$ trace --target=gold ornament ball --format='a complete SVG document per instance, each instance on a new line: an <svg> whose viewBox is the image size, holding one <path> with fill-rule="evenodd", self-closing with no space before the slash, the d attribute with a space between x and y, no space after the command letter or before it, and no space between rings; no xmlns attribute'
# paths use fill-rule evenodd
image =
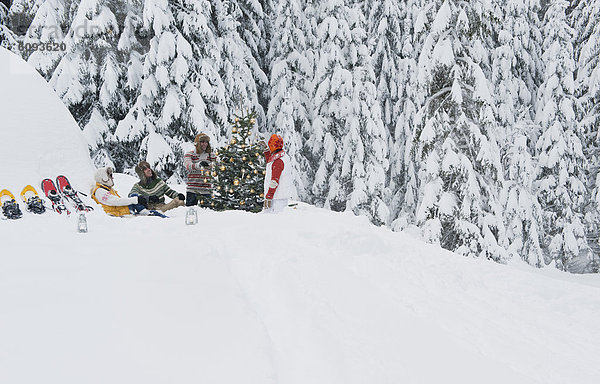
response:
<svg viewBox="0 0 600 384"><path fill-rule="evenodd" d="M246 179L250 179L252 177L248 174L246 177Z"/></svg>
<svg viewBox="0 0 600 384"><path fill-rule="evenodd" d="M214 177L216 177L217 176L217 172L215 171L214 171L210 174Z"/></svg>
<svg viewBox="0 0 600 384"><path fill-rule="evenodd" d="M254 193L255 191L256 190L252 189L251 188L250 193Z"/></svg>
<svg viewBox="0 0 600 384"><path fill-rule="evenodd" d="M229 191L229 193L233 193L233 189L230 188Z"/></svg>
<svg viewBox="0 0 600 384"><path fill-rule="evenodd" d="M217 186L217 190L221 191L219 190L221 190L221 186Z"/></svg>
<svg viewBox="0 0 600 384"><path fill-rule="evenodd" d="M235 179L233 183L235 186L238 186L240 182L238 179Z"/></svg>
<svg viewBox="0 0 600 384"><path fill-rule="evenodd" d="M262 174L265 175L266 173L265 169L264 171L263 169Z"/></svg>
<svg viewBox="0 0 600 384"><path fill-rule="evenodd" d="M237 123L239 122L239 118L237 116L235 119L236 124Z"/></svg>
<svg viewBox="0 0 600 384"><path fill-rule="evenodd" d="M232 129L232 133L237 133L238 132L237 127L234 126Z"/></svg>
<svg viewBox="0 0 600 384"><path fill-rule="evenodd" d="M251 124L255 124L256 120L253 118L251 118L250 121Z"/></svg>
<svg viewBox="0 0 600 384"><path fill-rule="evenodd" d="M246 159L246 156L243 156L242 159L244 161L246 161L247 157Z"/></svg>
<svg viewBox="0 0 600 384"><path fill-rule="evenodd" d="M255 174L258 174L258 170L254 169L256 170L253 170L254 175Z"/></svg>
<svg viewBox="0 0 600 384"><path fill-rule="evenodd" d="M241 202L240 200L240 205L245 205L245 201L243 199Z"/></svg>
<svg viewBox="0 0 600 384"><path fill-rule="evenodd" d="M264 194L262 193L258 195L260 196L258 197L263 198L264 196Z"/></svg>
<svg viewBox="0 0 600 384"><path fill-rule="evenodd" d="M213 208L215 204L214 203L214 202L211 202L210 204Z"/></svg>
<svg viewBox="0 0 600 384"><path fill-rule="evenodd" d="M237 140L234 138L233 137L230 141L230 145L231 144L233 145L237 143Z"/></svg>
<svg viewBox="0 0 600 384"><path fill-rule="evenodd" d="M221 171L225 171L226 168L223 164L220 168Z"/></svg>
<svg viewBox="0 0 600 384"><path fill-rule="evenodd" d="M234 160L232 156L230 159L230 162L234 162Z"/></svg>
<svg viewBox="0 0 600 384"><path fill-rule="evenodd" d="M256 157L259 157L261 155L257 152L255 153Z"/></svg>
<svg viewBox="0 0 600 384"><path fill-rule="evenodd" d="M204 200L200 200L200 204L204 204Z"/></svg>
<svg viewBox="0 0 600 384"><path fill-rule="evenodd" d="M251 161L250 160L248 164L251 165L254 163Z"/></svg>

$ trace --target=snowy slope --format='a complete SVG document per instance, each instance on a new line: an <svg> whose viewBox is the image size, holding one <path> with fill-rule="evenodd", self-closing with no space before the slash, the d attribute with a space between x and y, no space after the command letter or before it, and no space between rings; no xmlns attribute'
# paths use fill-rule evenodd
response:
<svg viewBox="0 0 600 384"><path fill-rule="evenodd" d="M519 264L504 266L482 260L466 259L403 234L372 226L367 219L343 213L335 213L301 204L278 215L201 211L198 226L184 226L185 208L169 212L170 217L111 218L98 209L88 215L90 233L77 234L75 219L49 212L41 216L26 213L20 221L0 220L0 384L147 384L248 383L255 384L540 383L596 384L600 378L600 284L599 275L568 275L552 269L538 270ZM12 101L1 86L2 134L20 142L11 146L0 140L0 181L17 185L63 170L84 189L92 170L82 137L40 79L30 74L23 77L23 91L13 83L14 92L45 109L46 130L33 123L40 115L15 102L9 109L5 103ZM24 68L21 62L9 62L2 51L2 77L10 64L9 85ZM136 180L128 175L116 175L116 189L124 196ZM16 127L22 127L29 140L23 140Z"/></svg>
<svg viewBox="0 0 600 384"><path fill-rule="evenodd" d="M0 47L0 161L0 189L7 188L17 195L25 185L31 184L41 193L39 186L42 179L47 177L54 178L61 173L67 175L74 186L81 188L87 188L93 178L93 168L82 133L68 110L42 77L28 64L14 54Z"/></svg>
<svg viewBox="0 0 600 384"><path fill-rule="evenodd" d="M19 221L1 221L0 292L0 382L13 384L56 383L327 383L596 383L600 375L600 284L597 276L578 276L467 259L403 235L370 225L365 219L302 205L278 215L201 211L198 226L184 226L185 208L175 210L169 219L146 217L126 219L111 218L96 210L89 217L90 233L77 234L74 221L54 214L39 216L28 215ZM116 188L125 191L130 178L121 175Z"/></svg>

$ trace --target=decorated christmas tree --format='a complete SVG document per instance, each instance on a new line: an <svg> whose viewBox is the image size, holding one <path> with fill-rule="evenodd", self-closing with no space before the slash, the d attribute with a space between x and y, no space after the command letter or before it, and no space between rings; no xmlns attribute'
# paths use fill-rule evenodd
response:
<svg viewBox="0 0 600 384"><path fill-rule="evenodd" d="M254 111L250 112L246 111L246 114L236 115L232 127L232 137L228 145L218 149L217 155L219 159L216 169L216 176L214 186L214 209L221 210L244 210L252 212L258 212L262 210L264 196L263 191L265 170L264 157L259 146L251 142L251 131L256 121Z"/></svg>

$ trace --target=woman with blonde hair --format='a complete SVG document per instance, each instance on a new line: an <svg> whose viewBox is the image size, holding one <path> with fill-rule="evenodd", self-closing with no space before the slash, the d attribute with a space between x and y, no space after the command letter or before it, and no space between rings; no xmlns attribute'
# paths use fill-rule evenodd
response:
<svg viewBox="0 0 600 384"><path fill-rule="evenodd" d="M212 194L213 187L212 180L213 162L217 159L212 153L212 149L210 145L210 138L205 133L201 133L195 136L194 143L195 149L184 154L184 166L187 172L187 176L186 199L185 197L186 206L193 206L198 205L199 200L203 202L202 206L207 206Z"/></svg>

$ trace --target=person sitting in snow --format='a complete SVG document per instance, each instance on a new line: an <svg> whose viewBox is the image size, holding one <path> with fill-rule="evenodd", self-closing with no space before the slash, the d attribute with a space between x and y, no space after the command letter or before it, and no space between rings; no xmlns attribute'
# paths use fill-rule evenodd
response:
<svg viewBox="0 0 600 384"><path fill-rule="evenodd" d="M119 217L131 214L138 214L149 215L152 213L146 209L148 201L144 196L136 196L124 198L120 197L116 190L112 188L114 186L113 171L111 167L105 167L97 170L95 174L95 179L96 183L91 192L92 199L102 206L105 212L110 215Z"/></svg>
<svg viewBox="0 0 600 384"><path fill-rule="evenodd" d="M160 178L159 178L151 168L149 163L141 160L135 168L135 171L140 179L138 183L134 184L129 193L129 197L136 196L142 196L148 199L148 209L153 209L165 212L176 207L184 205L185 196L172 189ZM169 203L165 203L164 194L172 199Z"/></svg>
<svg viewBox="0 0 600 384"><path fill-rule="evenodd" d="M263 212L269 212L276 213L282 211L288 204L288 200L291 196L292 190L292 184L290 170L290 162L289 158L283 149L284 142L281 136L273 134L268 141L268 146L262 141L258 143L262 147L266 161L266 172L264 182L264 194L265 198L264 203Z"/></svg>
<svg viewBox="0 0 600 384"><path fill-rule="evenodd" d="M186 206L192 206L197 205L200 199L201 206L207 206L212 194L213 187L212 182L212 178L213 162L217 159L212 154L210 143L210 138L205 133L201 133L196 136L194 141L195 149L184 154L184 166L187 172Z"/></svg>

